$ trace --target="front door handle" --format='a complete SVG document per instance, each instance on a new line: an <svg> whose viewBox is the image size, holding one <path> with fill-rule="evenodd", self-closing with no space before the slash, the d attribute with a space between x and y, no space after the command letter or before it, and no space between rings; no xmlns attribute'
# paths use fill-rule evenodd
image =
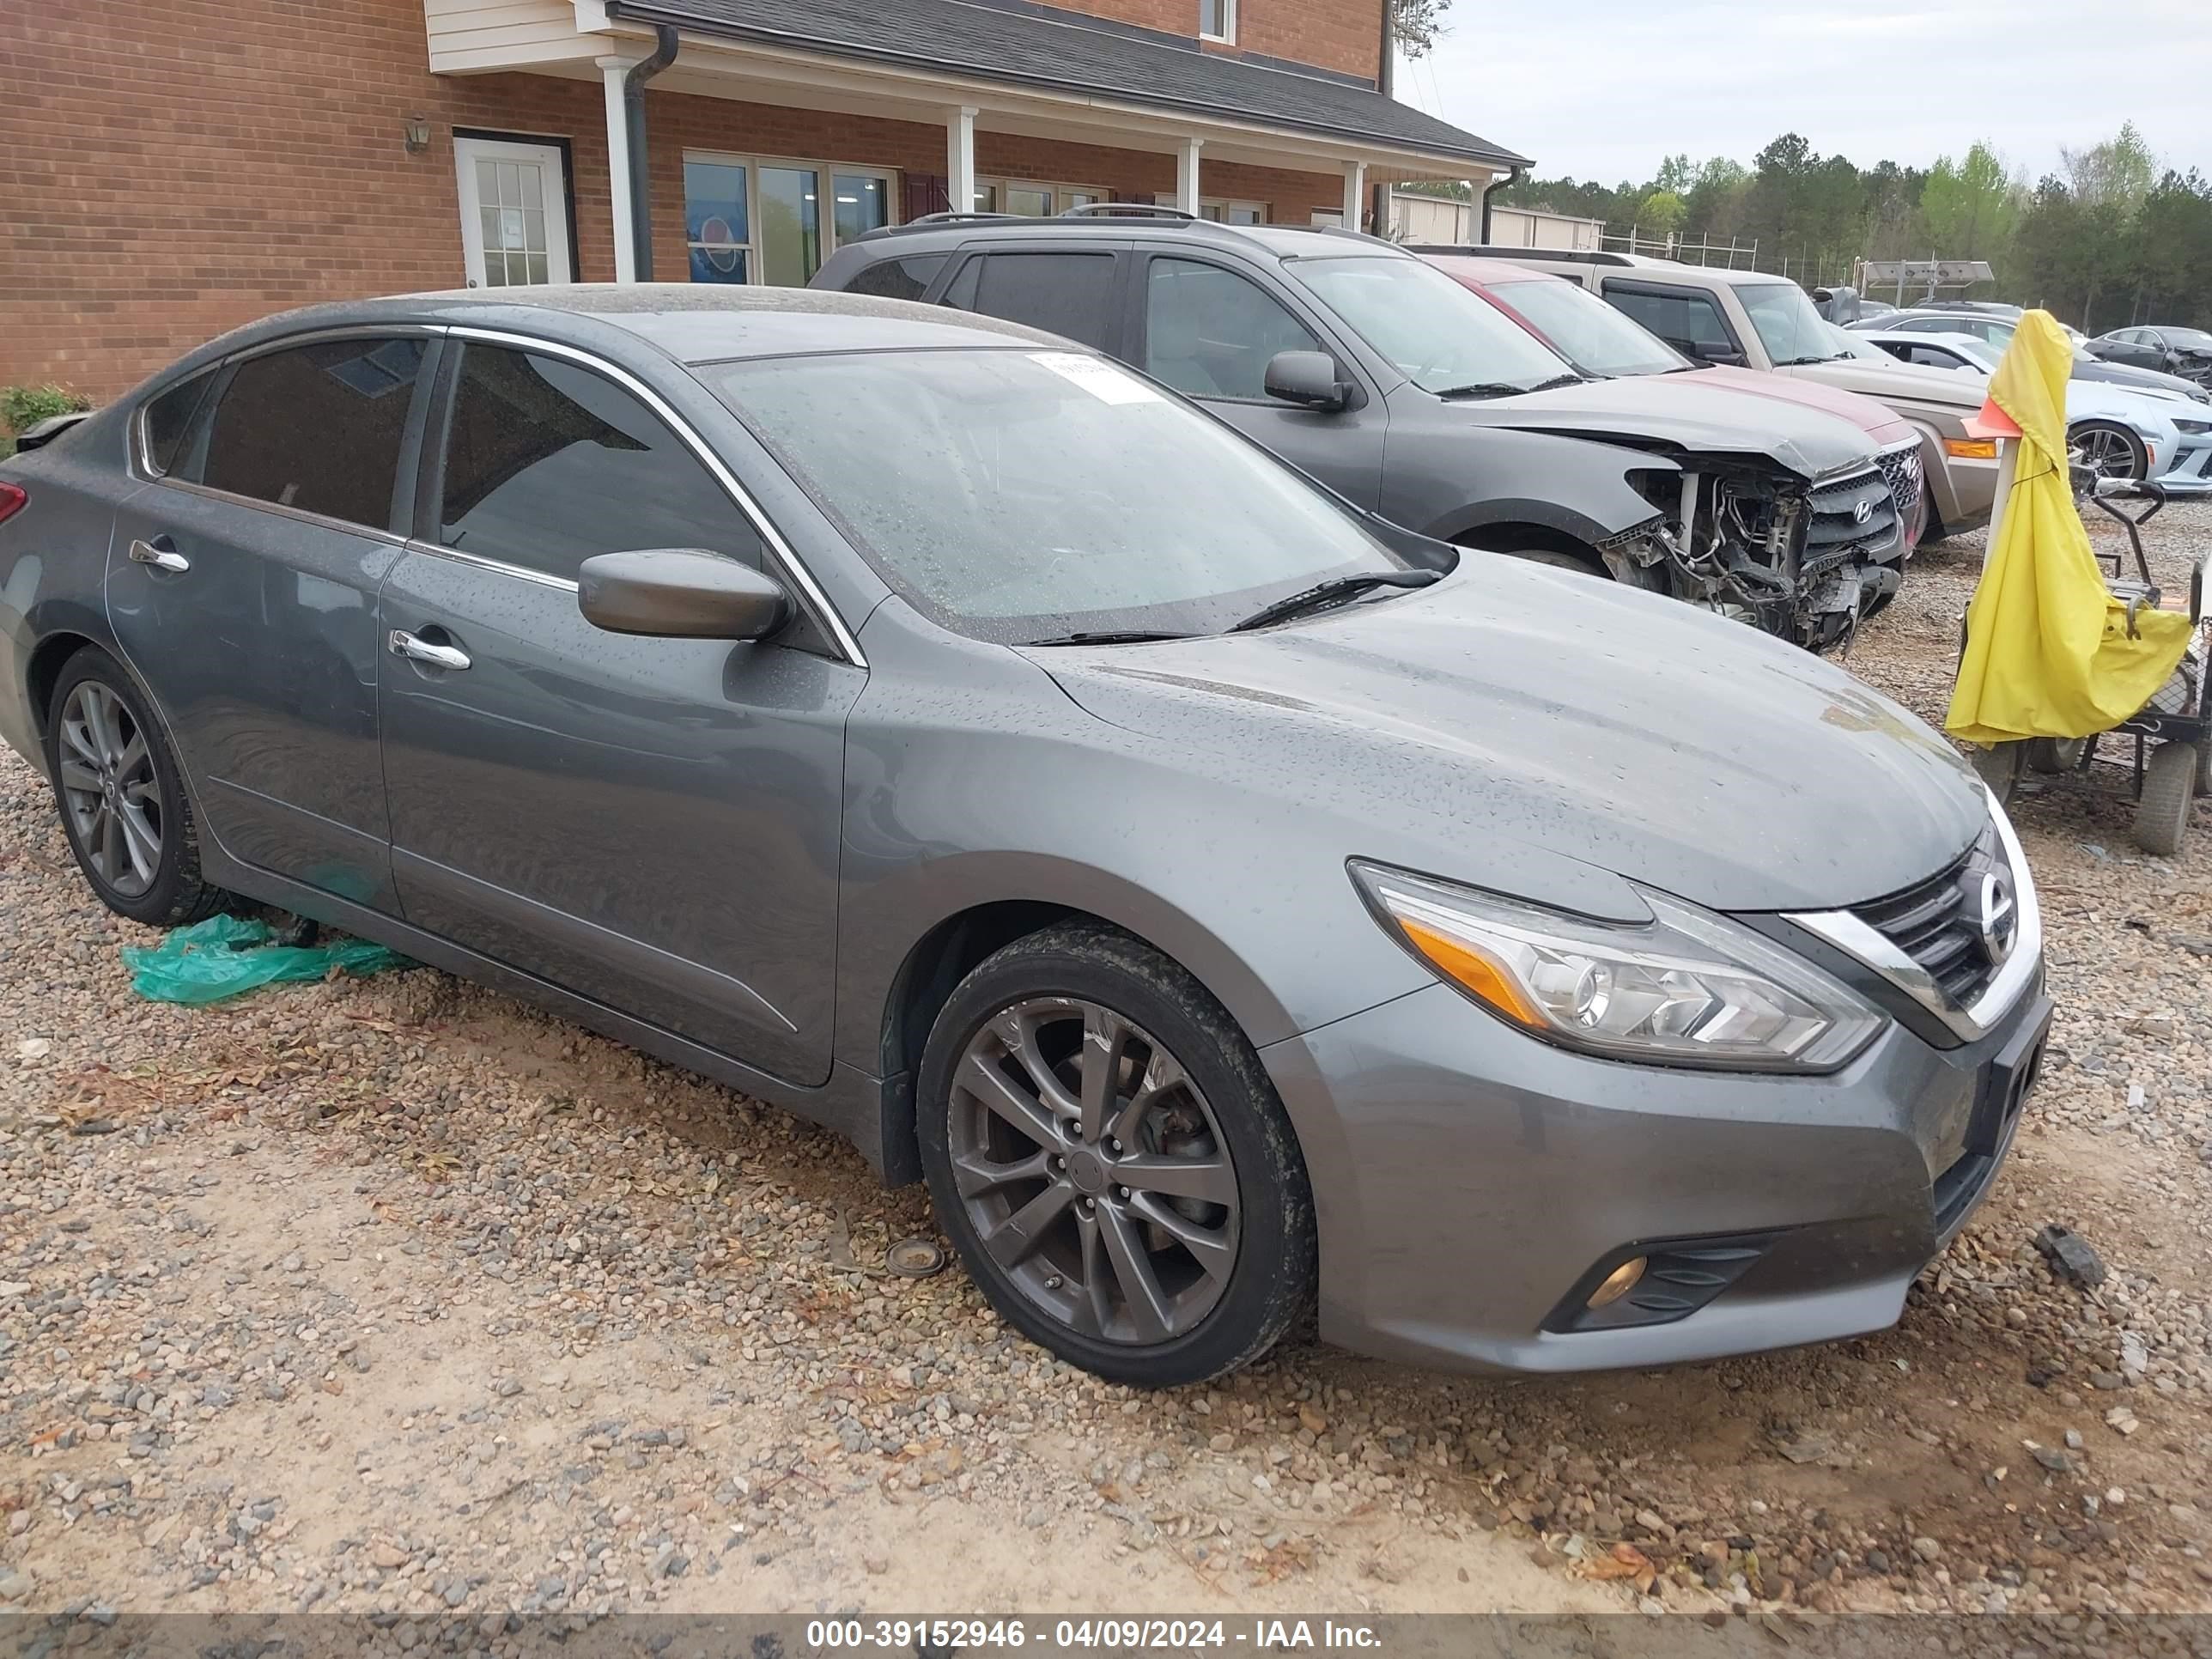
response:
<svg viewBox="0 0 2212 1659"><path fill-rule="evenodd" d="M471 667L471 659L465 653L454 647L433 643L402 629L392 629L388 635L388 646L393 654L424 665L453 671L462 671Z"/></svg>
<svg viewBox="0 0 2212 1659"><path fill-rule="evenodd" d="M133 540L129 548L129 556L133 561L170 574L182 574L191 569L190 561L167 544L168 538L162 536L151 542L142 539Z"/></svg>

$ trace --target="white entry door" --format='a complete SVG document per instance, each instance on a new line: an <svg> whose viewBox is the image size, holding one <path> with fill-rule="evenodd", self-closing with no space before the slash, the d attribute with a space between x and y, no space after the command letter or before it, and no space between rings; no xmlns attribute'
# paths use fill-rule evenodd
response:
<svg viewBox="0 0 2212 1659"><path fill-rule="evenodd" d="M557 146L456 137L455 144L465 265L470 288L572 282L562 152Z"/></svg>

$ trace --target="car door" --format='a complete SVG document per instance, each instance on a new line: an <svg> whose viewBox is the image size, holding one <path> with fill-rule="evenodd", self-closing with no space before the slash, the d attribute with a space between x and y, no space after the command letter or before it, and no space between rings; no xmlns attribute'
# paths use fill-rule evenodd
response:
<svg viewBox="0 0 2212 1659"><path fill-rule="evenodd" d="M1352 354L1334 345L1319 318L1250 272L1194 251L1146 253L1133 303L1128 361L1198 402L1271 450L1363 507L1379 506L1389 414L1388 402L1364 382ZM1335 359L1340 380L1355 388L1352 405L1334 411L1305 408L1268 398L1265 387L1267 367L1276 355L1291 350L1319 352Z"/></svg>
<svg viewBox="0 0 2212 1659"><path fill-rule="evenodd" d="M866 678L806 615L773 641L747 643L621 636L594 629L577 608L578 567L595 553L659 547L696 548L774 570L783 568L726 466L641 380L565 346L497 344L456 331L434 417L414 540L392 569L380 599L388 652L380 698L396 883L407 921L522 971L797 1084L819 1085L829 1073L844 722Z"/></svg>
<svg viewBox="0 0 2212 1659"><path fill-rule="evenodd" d="M204 374L190 415L176 413L190 388L157 398L142 424L137 465L156 475L121 505L110 556L106 601L118 644L162 709L193 786L204 832L241 861L364 904L392 909L388 827L377 729L380 653L374 595L402 550L400 503L414 493L413 457L436 346L431 334L378 329L283 340Z"/></svg>

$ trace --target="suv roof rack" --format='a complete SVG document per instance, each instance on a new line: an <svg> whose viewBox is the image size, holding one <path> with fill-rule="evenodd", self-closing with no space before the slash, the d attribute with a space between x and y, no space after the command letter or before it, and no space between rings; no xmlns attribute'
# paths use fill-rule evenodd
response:
<svg viewBox="0 0 2212 1659"><path fill-rule="evenodd" d="M1122 217L1157 218L1182 222L1209 222L1182 210L1141 203L1103 202L1081 205L1066 210L1057 216L1065 219Z"/></svg>

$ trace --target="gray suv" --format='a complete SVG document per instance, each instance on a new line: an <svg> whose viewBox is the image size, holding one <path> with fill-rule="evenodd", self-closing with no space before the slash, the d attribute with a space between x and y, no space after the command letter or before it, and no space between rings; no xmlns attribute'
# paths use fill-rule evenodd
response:
<svg viewBox="0 0 2212 1659"><path fill-rule="evenodd" d="M1421 261L1374 239L1336 229L1223 226L1162 210L1113 206L1042 221L994 215L944 215L871 234L844 247L816 276L816 289L923 300L1028 324L1112 354L1182 392L1357 503L1421 533L1607 577L1728 615L1814 649L1837 645L1899 587L1909 545L1891 481L1860 427L1829 413L1663 376L1610 380L1585 375L1533 334Z"/></svg>
<svg viewBox="0 0 2212 1659"><path fill-rule="evenodd" d="M2012 1137L2049 1017L2033 884L2003 814L1942 738L1817 657L1684 605L1528 562L1465 554L1352 507L1182 398L1107 359L1014 325L892 301L770 289L650 286L489 290L348 303L270 319L198 349L119 401L0 467L0 736L41 769L92 894L155 927L254 900L319 919L539 1005L848 1135L891 1182L927 1179L939 1222L1004 1317L1058 1356L1127 1382L1188 1382L1261 1354L1317 1299L1325 1339L1426 1363L1548 1371L1663 1363L1863 1334L1896 1318L1911 1281L1986 1190Z"/></svg>

